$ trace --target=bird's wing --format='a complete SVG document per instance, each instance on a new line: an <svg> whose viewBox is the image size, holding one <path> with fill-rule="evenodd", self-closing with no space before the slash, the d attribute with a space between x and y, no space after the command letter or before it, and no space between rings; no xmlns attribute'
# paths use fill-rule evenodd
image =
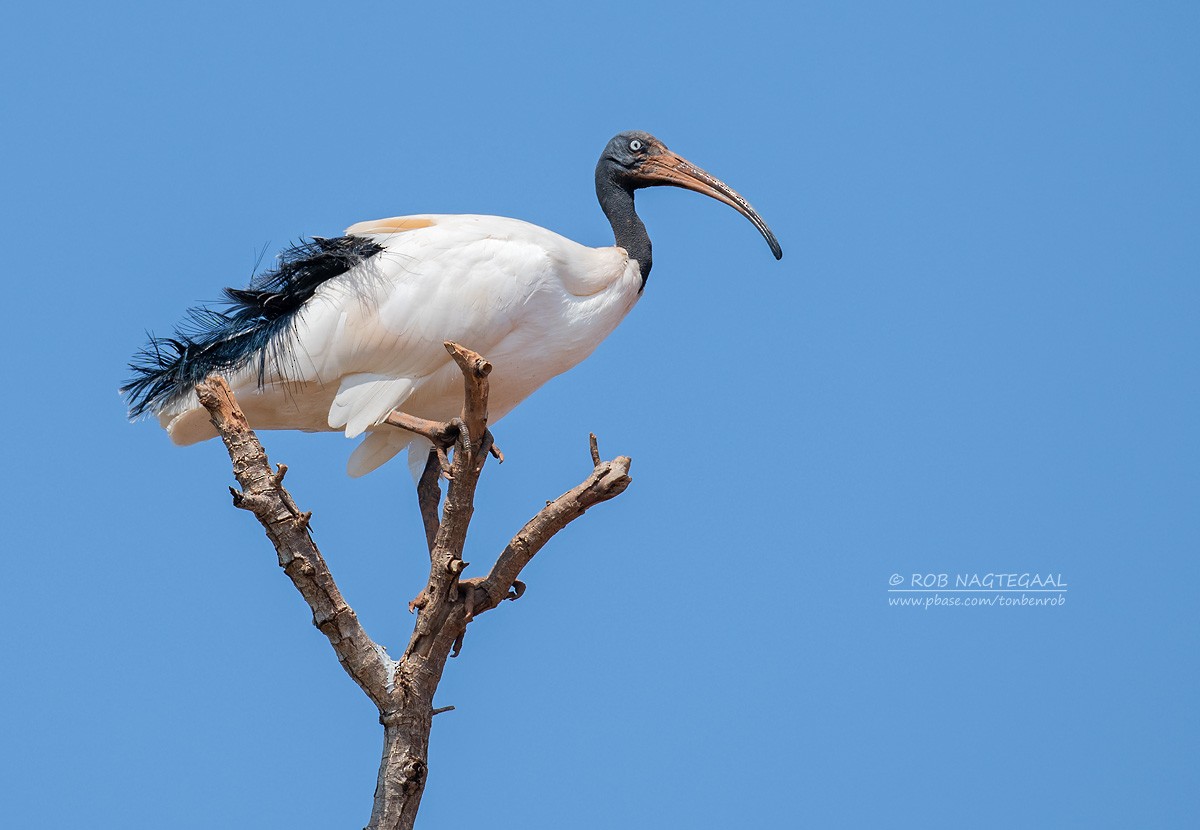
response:
<svg viewBox="0 0 1200 830"><path fill-rule="evenodd" d="M442 343L450 339L485 355L520 324L529 299L554 277L552 263L543 245L516 232L525 224L491 217L403 217L355 225L349 230L374 240L384 249L368 261L321 286L299 314L285 341L287 381L337 386L329 416L329 426L354 436L376 423L441 372L453 370L453 363Z"/></svg>
<svg viewBox="0 0 1200 830"><path fill-rule="evenodd" d="M344 233L348 236L387 235L415 230L432 226L436 222L435 217L428 215L420 216L405 216L363 221L350 226Z"/></svg>

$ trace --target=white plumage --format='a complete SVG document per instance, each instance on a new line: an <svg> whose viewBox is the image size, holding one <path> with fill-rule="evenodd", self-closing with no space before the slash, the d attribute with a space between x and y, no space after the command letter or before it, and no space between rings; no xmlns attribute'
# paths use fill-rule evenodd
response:
<svg viewBox="0 0 1200 830"><path fill-rule="evenodd" d="M261 429L338 430L350 437L368 434L350 458L347 472L356 477L371 471L414 442L423 451L412 453L412 464L424 464L425 440L392 426L377 426L395 407L415 416L444 421L458 415L462 404L462 375L442 344L450 339L486 356L496 368L490 379L489 417L496 422L545 382L581 362L607 337L635 304L643 285L638 265L621 247L589 248L535 225L504 217L469 215L422 215L360 223L346 230L348 235L370 238L384 248L378 255L321 285L300 311L276 353L287 358L268 362L260 384L257 365L243 367L226 377L253 427ZM187 391L157 414L175 443L185 445L214 437L216 433L193 391Z"/></svg>
<svg viewBox="0 0 1200 830"><path fill-rule="evenodd" d="M349 437L367 434L348 462L351 476L366 474L411 445L410 462L418 470L426 460L427 440L382 422L393 409L441 422L459 415L462 402L462 375L442 344L452 340L491 360L489 412L494 423L548 380L580 363L619 323L638 300L652 267L651 242L634 208L634 191L644 186L673 185L702 193L733 207L757 227L777 259L783 255L773 234L747 201L729 186L672 152L647 132L629 131L610 139L595 169L596 193L616 239L613 247L589 248L542 228L515 219L473 215L416 215L359 223L335 240L314 239L286 251L278 268L256 277L247 290L226 289L228 310L194 309L174 337L154 338L129 366L135 375L124 388L134 417L153 411L176 444L190 444L216 436L193 387L214 371L226 377L254 429L341 430Z"/></svg>

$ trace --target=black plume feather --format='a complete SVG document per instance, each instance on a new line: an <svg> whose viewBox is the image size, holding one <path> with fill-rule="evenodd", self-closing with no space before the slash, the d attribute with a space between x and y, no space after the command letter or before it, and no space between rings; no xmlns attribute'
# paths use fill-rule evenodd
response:
<svg viewBox="0 0 1200 830"><path fill-rule="evenodd" d="M224 307L216 309L203 306L191 309L172 337L150 337L149 343L137 353L128 366L133 375L120 390L127 398L131 419L159 409L172 398L189 391L211 373L236 371L256 360L260 384L265 377L268 353L277 336L286 330L304 303L309 300L321 284L354 268L384 249L379 244L361 237L345 236L331 239L317 238L296 244L280 254L278 266L254 277L247 289L224 288Z"/></svg>

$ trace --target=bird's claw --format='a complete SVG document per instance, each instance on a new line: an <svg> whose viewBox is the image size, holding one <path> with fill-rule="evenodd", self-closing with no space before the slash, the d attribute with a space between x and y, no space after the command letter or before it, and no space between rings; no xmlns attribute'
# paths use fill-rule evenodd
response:
<svg viewBox="0 0 1200 830"><path fill-rule="evenodd" d="M447 480L453 480L452 469L452 464L450 460L445 447L438 445L435 448L441 470L440 475Z"/></svg>
<svg viewBox="0 0 1200 830"><path fill-rule="evenodd" d="M487 430L486 439L488 443L488 451L491 456L496 459L498 463L503 463L504 459L504 454L495 443L490 430Z"/></svg>

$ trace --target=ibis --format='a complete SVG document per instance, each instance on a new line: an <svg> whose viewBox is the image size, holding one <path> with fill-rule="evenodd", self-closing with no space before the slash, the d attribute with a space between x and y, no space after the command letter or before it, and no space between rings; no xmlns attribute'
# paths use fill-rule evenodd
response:
<svg viewBox="0 0 1200 830"><path fill-rule="evenodd" d="M223 306L193 308L171 337L152 337L130 364L132 376L123 388L131 418L153 413L175 444L190 445L216 435L194 387L212 372L226 377L253 428L344 432L348 438L366 435L348 460L349 475L363 476L406 448L415 471L425 463L429 441L383 422L392 410L443 422L458 414L462 401L461 373L442 345L452 340L486 356L495 368L490 379L489 413L494 423L542 385L586 359L630 311L642 295L652 268L652 243L633 203L636 189L664 185L689 189L730 205L754 224L778 260L783 255L775 236L749 203L728 185L673 152L649 133L628 130L609 140L595 168L596 194L614 233L614 246L589 248L543 228L515 219L483 215L414 215L360 222L336 238L312 238L284 251L273 268L255 276L247 289L225 289Z"/></svg>

